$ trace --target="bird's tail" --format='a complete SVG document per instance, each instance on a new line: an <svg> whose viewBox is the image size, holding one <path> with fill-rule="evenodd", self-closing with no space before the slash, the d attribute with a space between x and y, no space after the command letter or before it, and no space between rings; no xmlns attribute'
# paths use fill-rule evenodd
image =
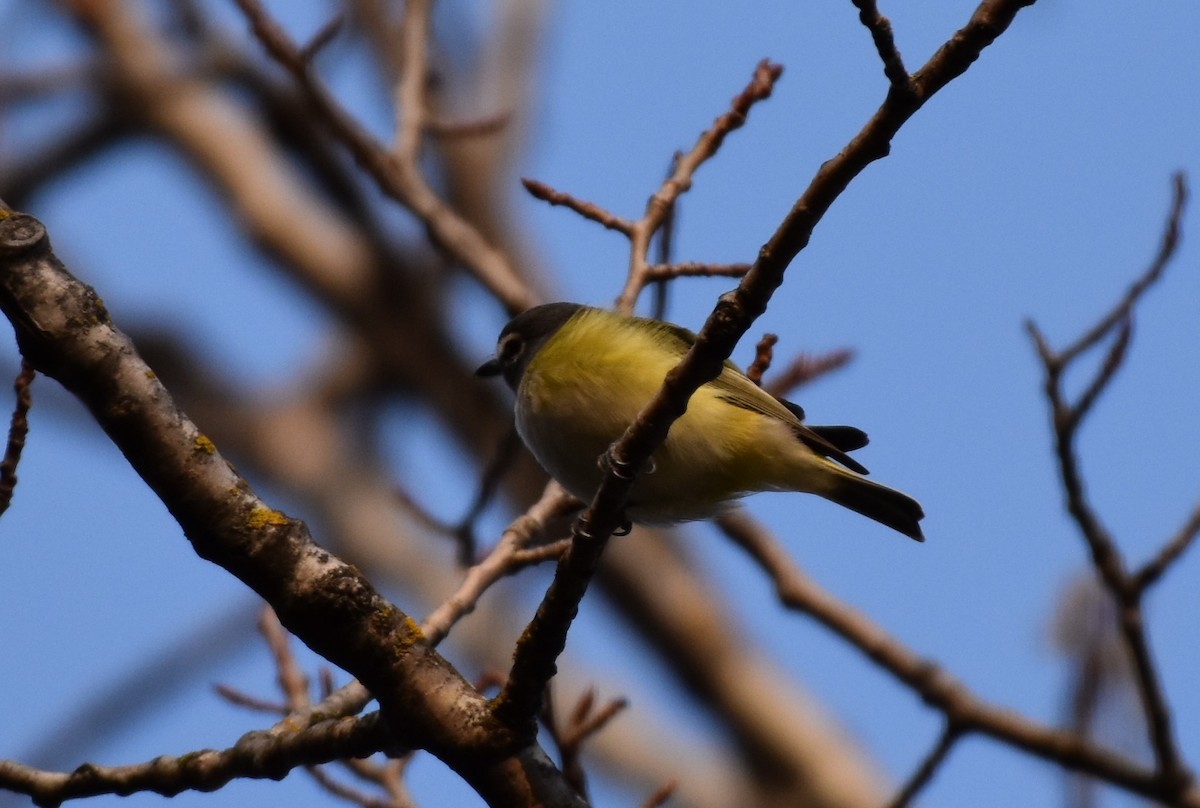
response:
<svg viewBox="0 0 1200 808"><path fill-rule="evenodd" d="M919 503L904 493L874 482L829 462L827 475L823 475L823 483L815 493L838 504L883 524L917 541L925 541L919 523L924 516L923 510Z"/></svg>

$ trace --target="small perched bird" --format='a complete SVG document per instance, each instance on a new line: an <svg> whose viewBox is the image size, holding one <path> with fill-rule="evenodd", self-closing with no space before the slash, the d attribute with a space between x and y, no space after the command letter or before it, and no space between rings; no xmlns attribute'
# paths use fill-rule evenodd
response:
<svg viewBox="0 0 1200 808"><path fill-rule="evenodd" d="M814 493L923 542L921 505L905 494L864 478L868 470L846 454L867 444L866 434L850 426L805 426L802 408L764 392L729 361L718 377L699 388L635 482L627 504L626 516L635 522L659 524L708 518L717 514L739 497L758 491L793 491ZM477 376L502 375L516 394L515 416L518 433L540 464L569 492L586 501L594 495L604 474L598 459L620 436L661 387L665 375L676 366L697 338L691 331L668 323L565 302L535 306L512 319L500 332L496 356L478 368Z"/></svg>

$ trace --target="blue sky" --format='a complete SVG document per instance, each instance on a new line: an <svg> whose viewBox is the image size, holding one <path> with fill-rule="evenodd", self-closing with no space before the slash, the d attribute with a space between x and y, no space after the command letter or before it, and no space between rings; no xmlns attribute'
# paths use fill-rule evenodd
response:
<svg viewBox="0 0 1200 808"><path fill-rule="evenodd" d="M990 700L1049 723L1058 718L1067 671L1049 641L1051 616L1062 589L1087 568L1087 551L1063 512L1037 360L1021 323L1031 317L1061 347L1106 310L1151 258L1157 246L1176 169L1200 183L1195 47L1200 8L1186 1L1157 4L1043 2L1021 13L1012 29L902 129L888 158L869 167L827 214L752 333L778 332L777 355L852 346L854 363L796 395L815 423L855 423L873 436L861 458L878 479L915 495L925 506L927 543L919 546L813 498L766 494L749 502L814 578ZM750 261L819 166L860 128L887 90L879 63L850 3L564 3L550 12L539 50L539 91L518 171L630 217L637 216L675 149L689 147L766 56L786 66L776 92L699 172L682 205L675 245L679 260ZM229 575L195 558L164 510L105 439L41 378L16 504L0 523L7 561L0 569L0 633L13 661L0 677L10 693L0 756L21 756L99 689L233 610L253 614L253 601ZM119 323L174 322L240 379L283 386L321 350L324 316L248 250L210 192L187 183L188 170L164 147L143 143L115 151L37 197L30 211L47 222L59 254L100 292ZM1197 336L1200 290L1193 210L1177 260L1140 309L1126 367L1079 436L1088 493L1133 564L1144 560L1184 520L1200 495ZM819 627L779 609L768 582L711 530L695 528L695 552L764 652L807 684L895 781L906 777L937 736L939 717ZM203 684L215 680L262 693L272 688L266 651L249 641L154 713L138 719L90 758L111 764L231 742L257 720L220 702ZM613 233L527 197L513 180L514 209L564 298L606 306L621 287L628 246ZM1200 658L1194 594L1200 561L1188 555L1147 600L1150 634L1186 756L1200 749L1200 695L1193 685ZM1059 805L1058 770L981 739L959 747L920 801L927 806ZM909 69L914 69L970 15L972 2L884 3ZM8 68L36 66L73 52L71 39L45 40L41 3L0 1L0 56ZM571 649L634 679L645 673L600 604L590 605ZM399 478L415 466L455 480L463 465L425 435L397 430L391 447ZM678 283L671 297L669 319L698 328L728 279ZM243 784L214 796L185 795L182 804L229 805L312 793L298 774L284 784ZM379 99L357 83L353 60L330 67L334 87L382 133L389 123ZM478 318L462 330L465 349L486 356L502 319L499 309L463 290ZM427 762L413 777L429 804L472 804ZM327 3L282 4L295 31L312 31L329 12ZM4 123L0 141L33 136L50 119L27 116ZM482 15L487 4L445 1L441 14ZM1130 727L1107 739L1144 755ZM734 357L748 363L754 346L748 339Z"/></svg>

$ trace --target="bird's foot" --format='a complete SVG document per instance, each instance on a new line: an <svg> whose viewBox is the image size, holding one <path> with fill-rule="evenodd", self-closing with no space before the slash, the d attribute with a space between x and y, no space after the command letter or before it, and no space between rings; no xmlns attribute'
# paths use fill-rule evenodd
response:
<svg viewBox="0 0 1200 808"><path fill-rule="evenodd" d="M629 480L640 470L631 463L619 458L615 454L616 443L614 443L599 457L597 463L603 473L611 472L620 479ZM641 467L640 472L646 474L653 474L658 469L652 456Z"/></svg>

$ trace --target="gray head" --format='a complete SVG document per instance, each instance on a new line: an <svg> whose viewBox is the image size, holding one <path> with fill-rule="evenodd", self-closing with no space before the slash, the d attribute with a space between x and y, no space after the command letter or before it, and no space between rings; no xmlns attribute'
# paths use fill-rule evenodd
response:
<svg viewBox="0 0 1200 808"><path fill-rule="evenodd" d="M535 306L516 316L506 324L499 335L496 355L476 370L476 376L490 376L501 375L515 392L529 363L544 343L584 306L566 301Z"/></svg>

